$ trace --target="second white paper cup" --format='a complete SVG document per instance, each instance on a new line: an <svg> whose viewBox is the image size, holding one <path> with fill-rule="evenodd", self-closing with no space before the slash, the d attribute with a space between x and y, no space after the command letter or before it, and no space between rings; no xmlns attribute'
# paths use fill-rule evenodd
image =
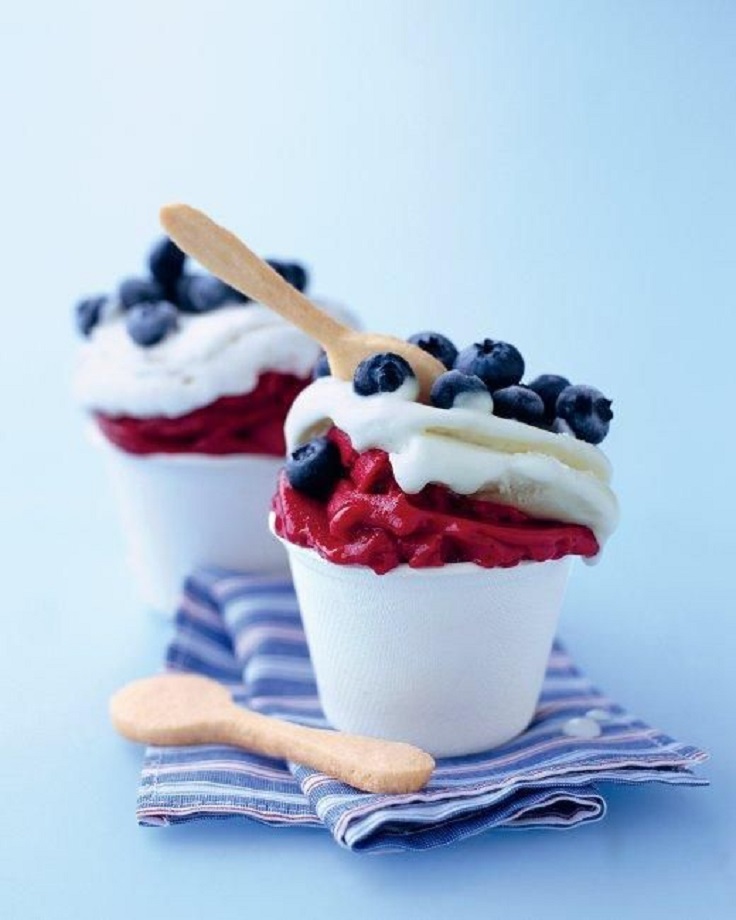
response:
<svg viewBox="0 0 736 920"><path fill-rule="evenodd" d="M540 563L525 563L508 569L486 569L465 562L429 569L412 569L405 565L379 576L367 567L334 565L313 552L285 541L323 709L333 727L346 731L413 743L436 756L452 756L488 750L509 740L526 729L535 711L559 617L570 567L570 558Z"/></svg>
<svg viewBox="0 0 736 920"><path fill-rule="evenodd" d="M92 439L103 449L117 498L128 547L129 561L146 605L170 615L175 612L185 578L200 566L213 566L263 573L286 573L288 569L287 555L267 527L270 504L282 460L269 456L247 455L214 456L191 454L136 455L122 451L97 434Z"/></svg>

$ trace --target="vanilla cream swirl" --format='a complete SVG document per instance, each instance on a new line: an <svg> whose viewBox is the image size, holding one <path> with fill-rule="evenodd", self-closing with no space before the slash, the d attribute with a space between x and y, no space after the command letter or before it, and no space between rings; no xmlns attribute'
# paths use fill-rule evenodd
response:
<svg viewBox="0 0 736 920"><path fill-rule="evenodd" d="M127 415L140 418L177 417L214 402L221 397L248 393L256 388L260 374L270 371L308 378L320 355L319 345L265 306L257 303L225 306L204 314L179 314L179 328L156 346L145 348L138 345L128 336L122 311L113 309L82 344L79 351L74 382L75 397L84 407L110 415ZM355 319L342 308L320 301L320 306L344 322L354 326Z"/></svg>
<svg viewBox="0 0 736 920"><path fill-rule="evenodd" d="M315 381L297 397L287 417L285 431L289 452L334 425L348 434L357 452L377 447L387 452L396 481L404 493L417 493L429 483L443 484L452 491L512 506L538 519L560 521L590 527L601 549L618 523L618 502L610 487L611 465L600 449L566 434L558 434L468 408L441 409L407 400L401 393L360 396L354 392L351 383L328 377Z"/></svg>

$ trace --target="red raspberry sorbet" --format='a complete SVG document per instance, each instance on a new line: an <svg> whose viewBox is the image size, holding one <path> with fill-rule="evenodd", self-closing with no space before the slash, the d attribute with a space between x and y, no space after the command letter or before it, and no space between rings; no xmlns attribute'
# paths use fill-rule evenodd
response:
<svg viewBox="0 0 736 920"><path fill-rule="evenodd" d="M249 393L223 397L210 404L175 418L162 417L142 418L127 416L111 416L101 413L95 415L98 425L106 437L120 449L134 454L173 453L193 453L213 455L252 454L284 456L286 450L283 431L285 417L295 398L310 380L275 372L268 372L260 375L256 388Z"/></svg>
<svg viewBox="0 0 736 920"><path fill-rule="evenodd" d="M417 494L405 494L396 483L387 453L379 448L356 453L346 433L333 427L327 436L339 447L344 473L327 501L320 501L295 490L282 471L273 503L276 533L291 543L315 550L324 558L336 564L368 566L380 575L403 563L415 568L442 566L449 563L470 562L488 568L514 566L525 561L546 561L570 555L595 556L600 548L590 528L580 525L535 519L516 509L455 493L443 485L430 484Z"/></svg>

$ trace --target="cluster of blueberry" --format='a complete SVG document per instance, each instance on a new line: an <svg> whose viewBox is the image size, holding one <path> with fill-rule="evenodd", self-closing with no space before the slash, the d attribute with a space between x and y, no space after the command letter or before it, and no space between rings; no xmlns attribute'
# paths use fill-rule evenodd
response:
<svg viewBox="0 0 736 920"><path fill-rule="evenodd" d="M127 331L133 341L144 348L156 345L177 328L179 313L203 314L228 304L248 302L248 298L213 275L185 272L186 255L169 239L164 237L152 249L148 257L149 276L127 278L119 285L116 298L103 295L86 298L76 305L76 324L82 335L88 336L103 318L107 309L116 304L124 311ZM305 291L308 279L307 272L300 263L268 260L271 267L298 290Z"/></svg>
<svg viewBox="0 0 736 920"><path fill-rule="evenodd" d="M441 409L470 408L560 433L566 433L593 444L598 444L606 437L613 414L610 401L595 387L571 384L567 378L549 374L541 375L527 384L521 384L525 369L523 357L512 344L486 339L459 351L449 339L439 333L423 332L410 337L409 341L431 354L449 369L434 382L430 396L433 405ZM394 353L373 354L356 367L353 383L355 392L364 396L395 391L415 378L412 369L405 359ZM324 356L315 368L315 376L329 375L330 369Z"/></svg>
<svg viewBox="0 0 736 920"><path fill-rule="evenodd" d="M437 378L430 393L431 404L441 409L468 408L523 422L546 430L569 434L595 445L605 439L612 418L611 401L593 387L573 384L562 376L547 374L539 376L528 384L521 384L525 369L523 357L513 344L487 339L471 345L460 352L446 336L431 331L410 336L409 341L436 357L448 370ZM290 485L295 489L315 499L326 500L343 472L338 447L326 437L317 437L297 449L286 461L285 472ZM395 392L404 386L416 396L418 385L413 370L405 358L393 353L377 353L360 362L354 373L353 390L361 396ZM331 372L327 358L324 354L314 369L313 378L329 376Z"/></svg>

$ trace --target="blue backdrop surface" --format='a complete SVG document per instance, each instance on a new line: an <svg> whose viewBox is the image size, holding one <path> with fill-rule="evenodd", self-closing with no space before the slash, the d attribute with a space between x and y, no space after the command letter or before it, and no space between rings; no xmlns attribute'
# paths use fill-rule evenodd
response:
<svg viewBox="0 0 736 920"><path fill-rule="evenodd" d="M0 9L0 97L6 131L0 150L5 265L0 346L3 636L0 646L4 802L0 840L0 915L10 918L131 918L164 911L178 918L385 916L726 917L736 895L736 740L733 729L734 593L733 386L736 116L736 7L730 2L374 2L170 3L133 0L116 10L77 2ZM496 832L446 850L378 859L340 852L325 833L213 822L163 830L139 829L133 818L140 752L114 736L107 723L106 699L121 683L158 669L170 628L141 610L129 580L107 482L68 392L75 347L69 309L79 293L103 289L137 268L156 227L157 206L175 198L209 209L264 253L301 257L313 267L316 289L349 302L372 326L401 334L435 326L463 343L488 334L519 344L531 372L559 371L611 394L617 418L605 449L613 461L624 518L599 567L577 567L566 604L561 634L584 668L616 699L677 737L710 749L710 789L612 788L604 822L569 832Z"/></svg>

